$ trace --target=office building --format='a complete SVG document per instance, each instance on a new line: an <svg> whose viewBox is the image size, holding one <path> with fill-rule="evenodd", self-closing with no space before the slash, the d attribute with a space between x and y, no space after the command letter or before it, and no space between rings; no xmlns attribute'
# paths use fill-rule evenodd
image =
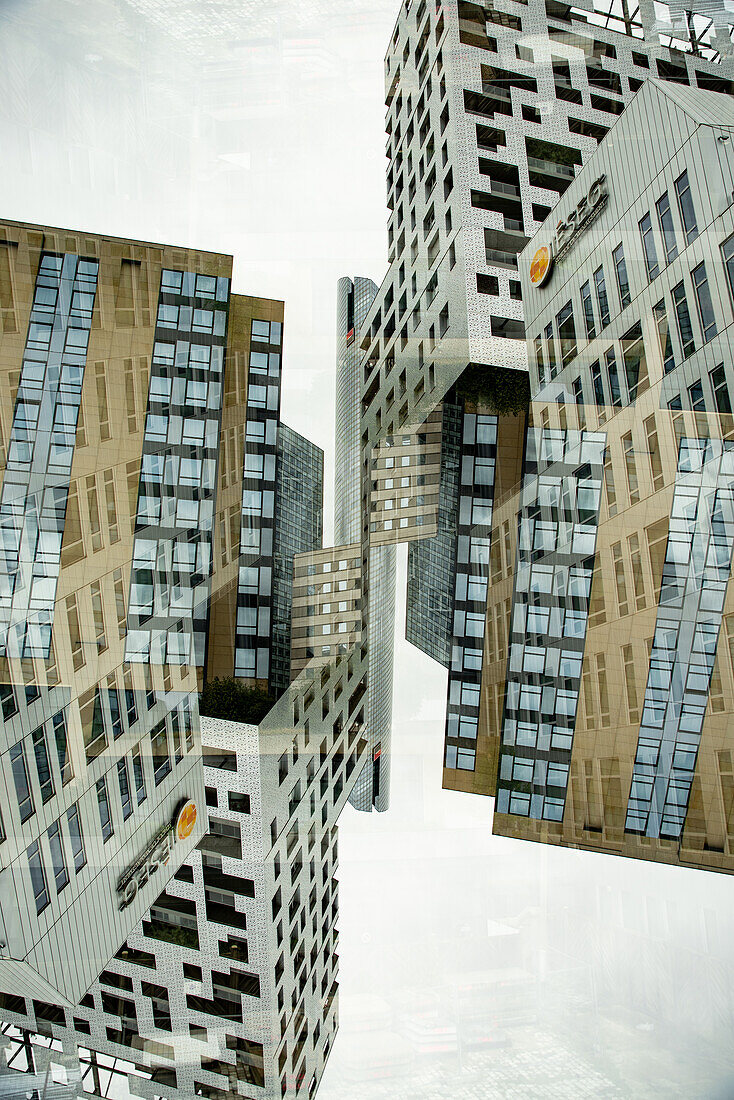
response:
<svg viewBox="0 0 734 1100"><path fill-rule="evenodd" d="M313 662L289 686L291 573L297 551L321 546L323 454L279 421L283 305L230 293L231 257L3 222L0 267L3 331L0 362L8 391L1 512L4 536L3 725L6 736L6 841L13 848L1 897L6 958L0 959L0 1006L6 1063L24 1091L38 1086L65 1098L96 1094L143 1096L295 1096L306 1083L313 1094L336 1030L336 819L371 755L365 739L367 653L336 622L333 659ZM259 727L199 719L198 693L207 678L233 676L281 694ZM361 625L359 545L342 570L352 599L349 621ZM339 595L341 557L331 572ZM35 899L41 933L28 914Z"/></svg>
<svg viewBox="0 0 734 1100"><path fill-rule="evenodd" d="M201 718L208 832L78 1005L72 1011L15 996L4 996L2 1033L7 1071L17 1071L19 1095L27 1082L52 1082L57 1100L79 1100L88 1095L173 1098L288 1097L314 1095L338 1027L337 821L358 774L369 758L364 732L363 658L357 650L295 680L259 727Z"/></svg>
<svg viewBox="0 0 734 1100"><path fill-rule="evenodd" d="M725 12L680 19L675 11L665 23L665 6L611 9L532 0L519 11L502 3L450 0L434 5L416 0L402 4L385 60L387 155L389 269L358 334L364 357L363 397L369 448L385 434L397 435L404 424L421 424L470 365L527 369L517 256L632 97L649 76L729 92L733 67Z"/></svg>
<svg viewBox="0 0 734 1100"><path fill-rule="evenodd" d="M343 654L362 640L362 577L360 544L339 547L328 547L311 553L296 555L294 562L292 593L291 668L294 676L308 666L316 667L329 663L335 656Z"/></svg>
<svg viewBox="0 0 734 1100"><path fill-rule="evenodd" d="M528 371L519 255L648 76L724 93L731 91L732 57L727 12L672 9L644 4L635 10L586 2L582 6L534 0L518 9L512 3L453 0L433 6L416 0L402 5L385 60L389 266L358 336L363 354L363 461L366 465L385 436L398 437L404 426L423 423L449 393L463 402L470 414L496 419L462 425L475 462L461 474L467 479L443 512L461 515L453 550L448 534L422 549L411 547L411 592L407 628L414 639L428 599L437 597L439 612L424 645L450 664L445 785L465 789L477 759L475 748L484 643L483 595L490 569L492 512L497 487L488 481L504 477L495 449L507 455L509 489L524 446L521 418L495 418L513 384L507 377ZM445 443L444 497L450 487L451 439ZM421 594L416 577L421 554L430 567ZM443 581L429 574L439 568L457 566ZM467 517L476 545L467 547Z"/></svg>
<svg viewBox="0 0 734 1100"><path fill-rule="evenodd" d="M216 466L222 404L222 371L228 340L231 260L224 256L3 221L0 227L0 382L2 386L1 597L3 799L0 986L6 993L67 1005L77 1003L204 832L203 789L197 703L206 611L211 585Z"/></svg>
<svg viewBox="0 0 734 1100"><path fill-rule="evenodd" d="M323 450L281 422L278 431L276 475L276 519L274 549L270 689L277 697L286 689L291 679L291 615L293 592L294 555L321 548L323 533Z"/></svg>
<svg viewBox="0 0 734 1100"><path fill-rule="evenodd" d="M734 546L734 455L729 334L734 318L733 102L729 97L649 79L520 258L531 358L532 413L522 484L494 516L511 524L501 583L491 589L486 621L498 624L499 641L485 668L477 755L494 764L468 781L495 797L495 833L731 873L731 717L734 695L731 559Z"/></svg>
<svg viewBox="0 0 734 1100"><path fill-rule="evenodd" d="M350 799L354 807L368 813L373 807L382 812L389 806L389 777L392 710L396 553L392 538L378 546L365 519L371 508L372 490L371 468L362 468L362 353L359 346L358 335L377 288L371 280L357 276L353 280L344 276L337 284L337 350L335 440L335 542L339 545L358 544L361 561L361 630L367 640L369 665L367 737L372 759L359 778Z"/></svg>

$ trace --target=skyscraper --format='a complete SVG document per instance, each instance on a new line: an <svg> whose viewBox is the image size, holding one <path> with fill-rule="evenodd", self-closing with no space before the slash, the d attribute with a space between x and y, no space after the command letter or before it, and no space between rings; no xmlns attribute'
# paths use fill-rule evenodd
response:
<svg viewBox="0 0 734 1100"><path fill-rule="evenodd" d="M500 564L509 529L493 527L493 503L511 490L523 462L524 428L522 417L498 416L496 412L522 408L527 385L527 357L518 256L649 75L725 93L731 91L732 55L727 13L644 6L570 5L534 0L519 9L454 0L432 6L420 0L402 5L385 61L388 147L389 269L358 334L363 356L363 461L368 464L380 440L420 423L449 395L463 406L462 437L463 458L458 487L451 482L451 440L443 444L441 524L437 538L410 548L410 598L407 627L412 640L430 598L438 600L438 616L423 645L449 664L444 786L471 790L477 766L489 782L495 768L477 748L483 663L499 624L486 620L486 588L506 580ZM452 510L458 516L454 548L444 526ZM437 563L453 572L439 579ZM419 585L418 562L427 567Z"/></svg>
<svg viewBox="0 0 734 1100"><path fill-rule="evenodd" d="M505 583L490 592L487 622L499 622L499 636L483 687L478 754L496 767L471 777L475 788L495 795L495 833L731 873L731 712L734 707L731 561L734 548L734 453L731 393L734 382L726 335L734 319L734 223L731 206L733 107L730 97L650 79L519 259L533 352L530 368L533 396L524 478L497 513L496 524L510 518L512 539L503 547ZM587 217L571 222L581 203Z"/></svg>
<svg viewBox="0 0 734 1100"><path fill-rule="evenodd" d="M377 288L368 278L340 278L337 289L336 469L335 476L335 540L339 545L368 539L363 517L368 508L371 488L369 470L363 472L361 458L362 410L362 358L357 337ZM363 612L366 624L369 661L367 733L373 758L359 779L350 800L359 810L387 810L389 803L389 750L391 733L392 707L396 550L391 544L363 549L368 568L363 583Z"/></svg>
<svg viewBox="0 0 734 1100"><path fill-rule="evenodd" d="M51 1087L66 1100L104 1091L150 1096L297 1095L305 1084L313 1094L337 1029L336 820L371 755L365 738L367 654L361 642L362 605L351 608L356 631L338 633L328 658L290 669L293 568L299 552L320 556L323 453L279 421L283 304L230 293L231 257L6 222L0 226L0 378L10 394L1 434L7 445L0 509L4 551L2 723L6 733L3 843L11 846L0 895L5 942L0 963L0 1010L8 1068L22 1072L20 1088ZM233 676L281 695L259 726L199 718L198 693L208 679ZM357 582L362 575L359 543L343 566Z"/></svg>
<svg viewBox="0 0 734 1100"><path fill-rule="evenodd" d="M273 576L273 615L270 689L277 696L286 689L291 678L291 629L294 557L298 554L319 549L322 543L323 529L323 450L281 422L278 431L276 478L276 516Z"/></svg>

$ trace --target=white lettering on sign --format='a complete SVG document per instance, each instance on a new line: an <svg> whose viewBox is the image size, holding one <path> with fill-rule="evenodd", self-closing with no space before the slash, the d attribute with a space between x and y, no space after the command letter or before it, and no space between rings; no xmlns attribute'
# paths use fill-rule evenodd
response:
<svg viewBox="0 0 734 1100"><path fill-rule="evenodd" d="M124 909L133 901L139 891L159 868L167 864L172 850L177 841L187 839L193 831L197 817L197 809L194 800L186 800L178 806L172 821L159 830L131 866L126 870L117 883L117 890L119 909Z"/></svg>
<svg viewBox="0 0 734 1100"><path fill-rule="evenodd" d="M556 227L556 232L553 245L553 254L556 261L569 248L579 233L586 229L590 223L602 209L608 198L608 192L605 183L607 177L603 174L592 183L588 192L571 211L565 220L559 220Z"/></svg>

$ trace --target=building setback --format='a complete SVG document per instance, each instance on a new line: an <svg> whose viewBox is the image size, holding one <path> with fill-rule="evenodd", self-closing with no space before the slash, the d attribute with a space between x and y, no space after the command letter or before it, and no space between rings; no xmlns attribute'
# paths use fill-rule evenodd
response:
<svg viewBox="0 0 734 1100"><path fill-rule="evenodd" d="M523 482L496 516L516 517L505 563L507 581L490 595L487 619L503 626L496 659L487 665L480 720L480 753L496 767L476 776L476 788L495 795L495 833L732 873L729 791L732 783L730 731L734 684L729 642L734 628L730 563L734 546L734 467L730 333L734 317L734 216L732 209L734 110L731 98L650 79L637 95L520 259L531 357L532 409ZM555 261L545 273L543 250L581 202L586 217L554 239Z"/></svg>

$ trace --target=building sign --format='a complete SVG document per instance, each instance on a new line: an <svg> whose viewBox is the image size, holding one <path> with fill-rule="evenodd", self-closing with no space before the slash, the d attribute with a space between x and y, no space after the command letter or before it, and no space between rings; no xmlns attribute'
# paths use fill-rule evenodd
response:
<svg viewBox="0 0 734 1100"><path fill-rule="evenodd" d="M603 209L608 199L608 191L606 187L606 177L603 173L592 184L588 192L571 211L566 219L558 221L552 242L540 245L530 261L530 281L532 286L538 288L544 285L549 279L554 263L562 258L582 232L586 230L590 224Z"/></svg>
<svg viewBox="0 0 734 1100"><path fill-rule="evenodd" d="M541 287L548 279L552 270L553 260L553 254L551 244L542 244L535 253L530 264L530 282L535 287Z"/></svg>
<svg viewBox="0 0 734 1100"><path fill-rule="evenodd" d="M197 808L194 800L186 800L178 806L171 822L163 826L153 837L131 866L123 873L117 884L118 900L120 911L131 904L138 892L158 869L167 864L172 850L175 844L188 838L193 831L197 818Z"/></svg>

